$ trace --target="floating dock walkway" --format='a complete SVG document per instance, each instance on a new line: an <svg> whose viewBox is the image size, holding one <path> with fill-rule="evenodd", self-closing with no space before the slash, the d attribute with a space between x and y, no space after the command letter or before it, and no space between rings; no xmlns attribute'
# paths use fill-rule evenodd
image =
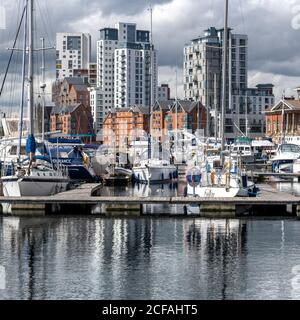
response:
<svg viewBox="0 0 300 320"><path fill-rule="evenodd" d="M268 215L279 211L283 213L289 212L300 217L300 197L277 190L266 184L258 185L261 191L258 197L254 198L247 197L223 198L216 198L208 197L204 198L196 197L151 197L119 196L101 196L101 184L84 184L75 189L55 195L46 197L0 197L0 204L9 204L17 212L27 210L27 212L32 211L36 209L53 213L60 212L78 213L87 214L92 212L92 208L103 205L110 206L117 206L120 212L126 211L130 206L143 215L144 211L144 206L149 204L158 205L173 205L198 206L204 215L213 216L223 216L228 215L232 216L236 215L240 208L246 208L257 209L261 216ZM289 210L286 209L288 205Z"/></svg>

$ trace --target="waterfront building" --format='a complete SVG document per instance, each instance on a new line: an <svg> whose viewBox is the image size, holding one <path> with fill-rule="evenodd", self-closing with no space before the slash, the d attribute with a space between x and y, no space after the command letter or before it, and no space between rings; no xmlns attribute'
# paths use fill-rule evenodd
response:
<svg viewBox="0 0 300 320"><path fill-rule="evenodd" d="M98 133L103 127L103 121L105 117L106 113L104 109L104 93L101 89L97 88L89 88L90 96L90 102L91 110L93 118L93 125L95 133Z"/></svg>
<svg viewBox="0 0 300 320"><path fill-rule="evenodd" d="M175 131L176 129L189 131L191 133L195 133L199 129L206 129L206 110L204 106L198 101L180 100L176 100L178 101L174 101L170 109L167 113L165 119L165 128L169 131Z"/></svg>
<svg viewBox="0 0 300 320"><path fill-rule="evenodd" d="M90 34L86 33L56 33L56 79L63 79L66 77L74 77L74 70L88 70L91 58L91 38Z"/></svg>
<svg viewBox="0 0 300 320"><path fill-rule="evenodd" d="M243 135L253 138L264 137L266 130L266 120L265 111L269 108L274 106L275 100L273 89L274 85L270 84L259 84L254 88L250 88L239 90L233 90L232 95L232 102L231 117L226 117L225 124L228 139L233 139L238 136Z"/></svg>
<svg viewBox="0 0 300 320"><path fill-rule="evenodd" d="M206 129L206 110L204 106L198 101L196 102L188 100L169 100L165 101L156 101L153 107L152 117L151 121L152 135L162 143L172 130L174 132L176 129L181 130L185 130L191 133L195 133L197 129ZM177 113L175 112L177 107Z"/></svg>
<svg viewBox="0 0 300 320"><path fill-rule="evenodd" d="M104 121L103 126L103 143L109 145L114 145L117 147L123 147L129 146L132 141L141 138L143 135L143 133L148 134L149 132L149 107L139 106L134 106L130 108L114 108L109 111Z"/></svg>
<svg viewBox="0 0 300 320"><path fill-rule="evenodd" d="M215 132L215 126L218 125L218 114L221 109L221 102L222 96L221 92L222 72L223 65L222 52L224 30L211 27L205 31L203 35L191 40L184 48L184 63L183 67L184 73L184 93L185 99L200 101L209 111L207 122L209 126L209 135ZM228 32L229 58L226 75L228 82L228 86L226 92L226 119L231 119L233 114L232 107L232 92L238 90L245 90L247 87L248 63L248 39L247 35L239 34L234 34L230 28ZM226 132L226 138L231 138L231 132Z"/></svg>
<svg viewBox="0 0 300 320"><path fill-rule="evenodd" d="M299 96L297 99L293 97L284 97L272 107L268 108L265 112L266 116L266 135L271 138L272 138L275 143L279 143L285 140L290 141L288 140L294 141L294 137L295 139L300 141L300 103ZM293 139L288 139L293 137Z"/></svg>
<svg viewBox="0 0 300 320"><path fill-rule="evenodd" d="M62 134L71 135L93 135L93 120L91 112L90 107L80 103L73 105L69 105L62 107L53 107L51 114L50 123L51 131L56 131L60 130Z"/></svg>
<svg viewBox="0 0 300 320"><path fill-rule="evenodd" d="M168 84L161 84L161 85L157 87L157 100L160 101L167 101L171 99L170 96L170 88Z"/></svg>
<svg viewBox="0 0 300 320"><path fill-rule="evenodd" d="M84 83L84 79L80 77L67 77L62 80L57 80L53 83L52 90L52 100L56 107L61 106L76 105L80 103L84 104L86 106L90 106L90 100L88 88L87 84Z"/></svg>
<svg viewBox="0 0 300 320"><path fill-rule="evenodd" d="M88 75L88 82L90 87L96 87L97 85L97 63L91 63L89 64Z"/></svg>
<svg viewBox="0 0 300 320"><path fill-rule="evenodd" d="M104 91L104 108L106 112L113 107L121 108L137 104L142 105L149 105L155 101L157 96L157 63L156 52L150 42L150 32L136 29L136 24L119 22L115 26L115 28L104 28L100 30L100 38L97 44L97 87Z"/></svg>
<svg viewBox="0 0 300 320"><path fill-rule="evenodd" d="M206 110L200 102L196 102L185 100L169 100L167 101L156 101L152 109L151 124L151 135L154 140L161 142L165 142L165 137L169 136L169 132L177 130L185 130L194 133L198 129L205 129L206 123ZM103 127L104 139L104 143L111 144L115 141L115 145L119 146L122 144L128 145L136 138L140 138L132 131L135 129L145 134L149 134L149 107L141 106L133 106L130 108L115 108L110 111L104 120ZM176 106L177 108L177 127L176 124Z"/></svg>

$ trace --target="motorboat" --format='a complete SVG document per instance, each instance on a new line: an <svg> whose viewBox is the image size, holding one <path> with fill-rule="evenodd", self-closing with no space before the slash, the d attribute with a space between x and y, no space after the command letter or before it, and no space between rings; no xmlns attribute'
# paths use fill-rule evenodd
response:
<svg viewBox="0 0 300 320"><path fill-rule="evenodd" d="M239 157L241 158L242 163L253 163L254 161L254 154L251 148L251 144L236 143L230 146L231 150L231 155L233 159L235 159Z"/></svg>
<svg viewBox="0 0 300 320"><path fill-rule="evenodd" d="M272 165L272 171L278 173L289 173L293 172L293 168L295 160L297 160L300 156L300 146L293 144L284 143L284 144L279 145L276 151L274 156L270 159L270 161Z"/></svg>
<svg viewBox="0 0 300 320"><path fill-rule="evenodd" d="M156 183L169 182L177 179L177 170L176 166L172 165L170 161L157 158L151 158L146 160L142 160L139 164L133 167L133 177L135 181L143 183L151 183L149 184Z"/></svg>

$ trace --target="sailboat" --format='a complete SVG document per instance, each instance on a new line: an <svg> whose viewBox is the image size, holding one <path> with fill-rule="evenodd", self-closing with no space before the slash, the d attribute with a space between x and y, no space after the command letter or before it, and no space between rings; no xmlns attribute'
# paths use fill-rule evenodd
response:
<svg viewBox="0 0 300 320"><path fill-rule="evenodd" d="M20 109L20 120L19 125L20 129L19 136L18 159L13 165L11 172L3 174L1 178L3 186L3 191L4 195L9 197L32 196L48 196L66 190L69 180L67 170L58 163L56 167L48 161L47 157L36 155L37 143L34 134L34 104L33 91L34 87L33 76L33 69L34 61L33 57L34 45L33 22L34 0L26 0L20 26L24 23L24 42L23 53L21 98ZM22 128L23 116L24 99L26 52L28 50L28 99L29 122L29 126L25 149L26 153L29 157L21 161L20 150L23 132ZM26 50L27 35L28 31L28 48Z"/></svg>
<svg viewBox="0 0 300 320"><path fill-rule="evenodd" d="M158 183L167 182L177 178L177 169L174 165L170 163L170 156L161 160L159 154L154 154L150 151L153 145L151 132L152 124L152 109L153 85L151 84L150 100L149 113L149 126L148 149L148 155L147 159L141 160L139 164L134 166L132 171L134 180L138 182L147 183ZM151 33L150 54L150 72L151 82L153 77L152 73L153 71L152 62L153 45L152 36L152 8L150 5L151 25Z"/></svg>
<svg viewBox="0 0 300 320"><path fill-rule="evenodd" d="M225 10L223 46L222 96L221 125L220 131L221 135L221 162L215 168L210 165L206 154L198 165L189 170L186 175L187 184L186 193L188 195L203 197L221 197L252 196L256 196L258 190L254 183L248 181L248 178L246 172L242 172L241 165L241 158L239 152L236 159L232 160L231 149L225 160L226 153L225 146L225 119L226 91L227 85L226 81L228 37L228 0L225 0Z"/></svg>

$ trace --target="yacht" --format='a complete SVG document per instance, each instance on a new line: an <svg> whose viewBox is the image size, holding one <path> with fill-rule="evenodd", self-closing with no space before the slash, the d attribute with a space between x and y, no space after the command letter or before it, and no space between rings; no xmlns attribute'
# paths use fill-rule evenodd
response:
<svg viewBox="0 0 300 320"><path fill-rule="evenodd" d="M42 159L39 156L31 165L29 160L22 164L22 166L16 165L10 175L3 175L1 179L3 187L3 192L4 196L10 197L33 196L46 196L53 195L60 192L66 191L69 181L69 177L66 168L62 167L54 170L52 164L48 162L46 158Z"/></svg>
<svg viewBox="0 0 300 320"><path fill-rule="evenodd" d="M33 72L34 60L34 38L33 27L34 0L27 0L23 11L26 13L19 23L19 29L24 23L24 30L25 34L24 39L28 39L28 45L24 40L23 47L22 78L21 89L20 109L19 128L19 135L17 153L17 160L13 162L11 172L4 172L1 178L3 186L3 194L8 197L33 196L48 196L66 190L69 181L69 177L64 167L60 163L55 167L43 157L39 157L36 153L37 149L37 143L35 138L34 121L34 76ZM23 129L23 118L25 94L25 87L28 86L28 109L29 119L28 134L25 146L25 152L28 159L22 159L21 152ZM27 85L25 82L26 55L28 55L28 68Z"/></svg>
<svg viewBox="0 0 300 320"><path fill-rule="evenodd" d="M152 158L140 161L139 165L134 166L132 172L133 170L133 177L135 181L143 183L159 183L172 181L173 179L177 179L177 169L174 165L170 164L170 161L157 158Z"/></svg>
<svg viewBox="0 0 300 320"><path fill-rule="evenodd" d="M251 147L250 145L242 144L236 144L231 147L232 149L231 154L233 158L236 158L240 156L243 163L253 163L254 161L254 154L251 149Z"/></svg>
<svg viewBox="0 0 300 320"><path fill-rule="evenodd" d="M279 145L276 151L274 156L270 159L272 166L272 171L278 173L289 173L293 172L293 167L295 160L297 160L300 156L300 146L293 144L284 143L284 144Z"/></svg>
<svg viewBox="0 0 300 320"><path fill-rule="evenodd" d="M223 169L214 169L209 166L207 161L203 166L195 167L188 171L187 176L187 184L186 193L188 196L211 197L254 197L257 195L258 191L254 183L249 181L246 172L242 172L238 167L238 162L234 160L230 163L226 162Z"/></svg>
<svg viewBox="0 0 300 320"><path fill-rule="evenodd" d="M295 144L299 146L300 146L300 136L285 136L284 138L285 142L291 144Z"/></svg>
<svg viewBox="0 0 300 320"><path fill-rule="evenodd" d="M222 198L242 196L256 196L258 190L254 184L248 181L246 173L241 170L242 156L240 146L236 144L236 150L232 150L235 157L233 158L230 149L229 152L229 156L225 161L225 131L221 129L225 127L225 117L224 117L226 108L225 99L223 98L221 117L221 126L220 130L221 138L221 150L220 157L212 161L218 165L212 167L209 163L207 157L204 153L204 158L198 162L195 166L188 171L186 175L187 182L186 191L186 195L204 197L222 197ZM224 28L223 55L223 64L226 68L227 60L228 43L227 39L228 33L228 22L225 18ZM227 82L225 73L222 74L222 92L226 92ZM225 0L225 12L228 12L228 2ZM243 145L244 156L247 155L245 148L247 147ZM242 141L236 141L236 143L240 143ZM250 145L249 148L251 150Z"/></svg>

